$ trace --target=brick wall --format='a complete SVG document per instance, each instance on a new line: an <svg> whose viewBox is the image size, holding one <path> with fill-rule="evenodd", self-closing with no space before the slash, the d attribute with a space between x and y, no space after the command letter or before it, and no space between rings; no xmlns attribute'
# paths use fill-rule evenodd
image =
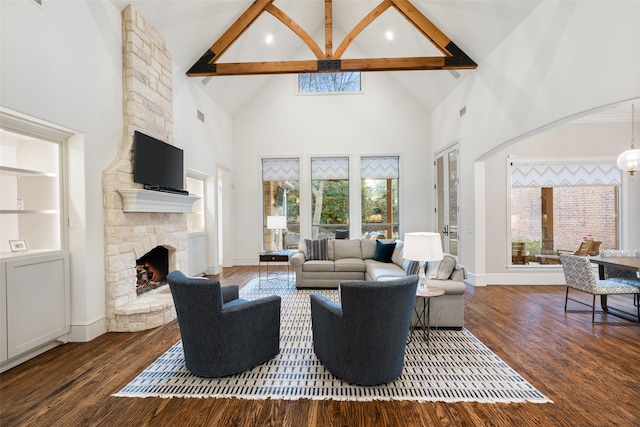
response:
<svg viewBox="0 0 640 427"><path fill-rule="evenodd" d="M593 239L602 242L600 249L607 248L612 249L618 247L617 236L617 223L615 207L617 203L617 190L613 187L555 187L553 191L554 214L553 219L553 249L569 250L576 251L584 237L591 233ZM537 188L518 188L511 191L512 240L542 240L541 215L541 190Z"/></svg>

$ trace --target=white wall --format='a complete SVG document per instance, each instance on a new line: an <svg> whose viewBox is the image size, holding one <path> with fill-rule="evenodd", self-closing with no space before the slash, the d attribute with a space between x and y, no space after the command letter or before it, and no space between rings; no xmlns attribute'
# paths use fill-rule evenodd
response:
<svg viewBox="0 0 640 427"><path fill-rule="evenodd" d="M193 169L206 175L205 211L207 240L207 274L218 274L220 269L218 253L217 204L217 173L218 167L229 169L233 166L232 133L232 125L230 116L204 93L199 79L191 79L185 76L185 70L175 68L174 73L174 144L184 149L186 167ZM197 111L204 113L204 123L197 118Z"/></svg>
<svg viewBox="0 0 640 427"><path fill-rule="evenodd" d="M523 136L567 118L595 108L640 96L640 52L637 42L640 38L640 26L637 18L640 14L640 2L603 1L581 2L542 2L531 14L485 61L480 63L476 71L432 113L433 152L459 138L461 149L461 230L472 227L474 233L461 235L461 261L471 272L471 280L478 284L493 283L487 275L488 258L502 257L504 240L495 239L488 232L488 225L495 219L486 215L485 207L495 203L495 197L504 198L504 194L497 195L485 180L484 170L491 167L482 163L493 155L493 150L503 144L511 144ZM467 114L460 119L458 112L465 105ZM611 147L610 157L618 156L618 148ZM638 218L638 210L629 214Z"/></svg>
<svg viewBox="0 0 640 427"><path fill-rule="evenodd" d="M71 340L85 342L105 332L105 267L102 186L102 172L115 157L122 138L122 28L120 11L111 2L45 1L42 7L30 1L1 1L0 6L0 36L2 40L0 84L0 102L2 106L72 130L77 133L70 139L68 160L69 176L70 215L77 221L77 228L69 230L69 248L71 252L72 326ZM211 101L205 99L195 82L187 82L183 70L174 72L174 97L175 101L174 142L185 150L185 166L216 176L216 163L231 164L231 118ZM204 112L208 120L204 125L195 119L196 108Z"/></svg>
<svg viewBox="0 0 640 427"><path fill-rule="evenodd" d="M301 160L301 222L302 238L309 238L311 229L309 164L311 157L325 155L351 156L350 173L352 182L350 194L359 191L359 172L356 161L364 154L400 154L400 166L401 232L425 230L431 224L432 198L430 188L432 180L432 161L429 156L429 113L412 99L389 75L382 73L365 74L365 93L348 95L322 95L304 96L296 95L296 75L273 76L268 82L234 118L233 126L234 138L234 200L233 235L235 264L258 264L258 253L262 247L262 227L261 156L299 156ZM352 221L358 217L359 206L350 206Z"/></svg>
<svg viewBox="0 0 640 427"><path fill-rule="evenodd" d="M71 259L72 340L85 340L103 332L105 311L103 215L102 202L102 171L113 158L119 145L122 133L121 25L119 11L108 2L45 2L43 8L30 1L1 2L2 72L0 78L1 103L5 107L73 130L78 134L71 140L69 169L72 174L70 181L70 213L76 221L78 227L69 231ZM87 184L78 186L78 179Z"/></svg>

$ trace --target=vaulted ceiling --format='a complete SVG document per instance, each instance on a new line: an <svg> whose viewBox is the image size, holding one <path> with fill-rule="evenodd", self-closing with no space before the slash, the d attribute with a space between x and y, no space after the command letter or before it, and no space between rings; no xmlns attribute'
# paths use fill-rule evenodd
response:
<svg viewBox="0 0 640 427"><path fill-rule="evenodd" d="M175 73L186 73L202 56L243 14L254 2L249 0L111 0L120 9L131 3L163 37L173 54ZM541 1L467 0L411 0L411 4L451 41L479 65L527 16ZM444 54L397 10L392 7L383 12L357 36L342 55L343 59L362 58L438 57ZM231 45L222 58L225 62L288 61L316 59L309 47L289 28L271 14L263 13ZM435 108L473 69L454 70L382 71L390 74L403 88L429 110ZM237 112L265 82L274 77L270 75L189 77L201 81L208 95L231 114ZM325 0L275 0L274 5L299 25L321 48L325 48ZM332 0L332 27L333 49L337 47L360 21L384 0ZM265 41L268 35L272 37L271 44ZM392 34L393 40L388 39L388 33Z"/></svg>

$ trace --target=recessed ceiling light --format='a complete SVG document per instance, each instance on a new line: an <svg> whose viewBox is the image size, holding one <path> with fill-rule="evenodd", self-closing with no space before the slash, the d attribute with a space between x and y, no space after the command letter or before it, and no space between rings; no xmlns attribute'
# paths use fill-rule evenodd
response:
<svg viewBox="0 0 640 427"><path fill-rule="evenodd" d="M388 40L392 40L394 39L394 35L392 31L387 31L386 33L386 37Z"/></svg>
<svg viewBox="0 0 640 427"><path fill-rule="evenodd" d="M265 39L266 44L270 44L272 43L274 38L272 34L267 34L266 38Z"/></svg>

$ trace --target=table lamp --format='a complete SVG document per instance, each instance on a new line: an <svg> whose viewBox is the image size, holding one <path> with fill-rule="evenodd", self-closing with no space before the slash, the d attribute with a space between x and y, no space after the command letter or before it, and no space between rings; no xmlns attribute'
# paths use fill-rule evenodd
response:
<svg viewBox="0 0 640 427"><path fill-rule="evenodd" d="M286 230L287 226L286 216L267 216L267 229L276 230L275 240L276 246L276 250L281 250L279 246L279 240L280 230Z"/></svg>
<svg viewBox="0 0 640 427"><path fill-rule="evenodd" d="M431 232L412 232L410 233L405 233L404 238L403 258L419 262L419 288L426 290L428 286L425 268L425 263L429 261L435 261L443 259L443 255L441 239L439 233Z"/></svg>

